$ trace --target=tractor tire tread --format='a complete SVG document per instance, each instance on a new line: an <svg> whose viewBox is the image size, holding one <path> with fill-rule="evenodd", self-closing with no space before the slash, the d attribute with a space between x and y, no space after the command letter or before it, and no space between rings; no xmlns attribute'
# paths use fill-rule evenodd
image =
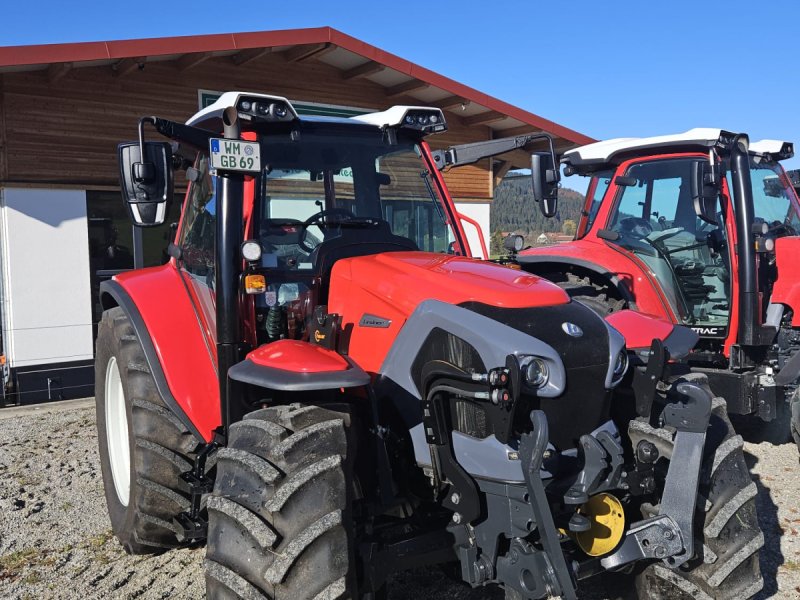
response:
<svg viewBox="0 0 800 600"><path fill-rule="evenodd" d="M756 512L757 488L751 477L744 459L742 439L735 432L728 416L725 401L715 397L704 451L695 517L696 545L703 552L679 569L671 570L659 562L648 566L637 577L636 588L638 597L656 600L679 599L745 600L758 592L763 586L759 565L758 554L764 543L764 537L759 525ZM710 391L706 377L700 373L683 376ZM647 435L647 427L631 427L639 435ZM666 437L658 434L654 439L663 445Z"/></svg>
<svg viewBox="0 0 800 600"><path fill-rule="evenodd" d="M351 589L354 580L351 515L349 506L352 489L353 452L349 413L317 406L290 405L257 410L231 426L227 447L218 452L217 475L213 494L208 498L209 526L206 569L208 595L210 599L258 597L271 598L316 598L326 600L352 596ZM262 596L246 596L243 591L258 593ZM266 422L255 426L255 420ZM242 580L230 577L229 572Z"/></svg>
<svg viewBox="0 0 800 600"><path fill-rule="evenodd" d="M148 365L142 346L128 317L121 307L115 307L103 313L98 333L97 372L104 374L108 360L114 355L119 366L128 413L129 434L132 438L130 459L132 468L128 506L115 506L116 518L112 518L112 529L126 551L136 554L157 552L184 545L178 538L179 530L173 519L190 506L189 486L179 475L190 470L202 442L180 420L161 397ZM112 501L116 500L109 467L104 464L104 478L112 489L106 493L110 513ZM96 393L98 414L104 410L104 389L98 384ZM104 430L100 429L102 463L107 462Z"/></svg>

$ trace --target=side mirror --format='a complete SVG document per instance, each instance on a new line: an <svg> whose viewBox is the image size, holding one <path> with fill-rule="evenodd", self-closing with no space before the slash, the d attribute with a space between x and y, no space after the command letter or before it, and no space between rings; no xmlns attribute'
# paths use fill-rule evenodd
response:
<svg viewBox="0 0 800 600"><path fill-rule="evenodd" d="M552 153L544 152L539 152L531 154L531 171L533 191L534 198L539 205L544 216L549 218L555 216L557 209L557 204L558 184L560 179L560 175L557 165L554 164L554 157Z"/></svg>
<svg viewBox="0 0 800 600"><path fill-rule="evenodd" d="M142 159L140 142L129 142L118 145L118 154L123 200L134 225L142 227L151 227L163 224L168 212L168 205L173 195L172 146L167 142L144 142L142 146L145 152Z"/></svg>
<svg viewBox="0 0 800 600"><path fill-rule="evenodd" d="M693 163L691 175L691 192L696 215L705 222L713 225L717 225L717 209L720 181L720 173L717 163L702 161L697 161Z"/></svg>

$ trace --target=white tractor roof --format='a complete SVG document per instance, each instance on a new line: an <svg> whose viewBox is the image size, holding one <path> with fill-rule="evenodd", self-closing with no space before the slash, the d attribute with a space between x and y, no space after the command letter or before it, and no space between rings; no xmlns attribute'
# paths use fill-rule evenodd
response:
<svg viewBox="0 0 800 600"><path fill-rule="evenodd" d="M790 142L778 140L764 139L750 144L749 151L754 154L761 155L770 155L773 159L780 160L793 157L793 144Z"/></svg>
<svg viewBox="0 0 800 600"><path fill-rule="evenodd" d="M436 107L395 105L384 111L354 116L350 119L382 127L391 127L403 125L405 117L409 112L413 112L435 117L435 121L430 122L430 131L437 132L445 131L447 127L442 110Z"/></svg>
<svg viewBox="0 0 800 600"><path fill-rule="evenodd" d="M393 106L387 110L354 116L348 119L304 117L306 120L317 121L317 120L346 122L351 121L382 127L399 127L419 130L428 133L437 133L446 131L447 127L442 110L436 107L416 106ZM242 117L241 102L248 101L252 104L257 103L260 107L264 102L274 105L283 105L286 112L276 120L281 121L292 120L300 118L290 101L283 97L256 93L237 91L224 92L215 102L201 110L187 120L186 124L192 126L201 126L211 130L220 130L223 112L229 107L235 106ZM254 114L257 118L262 113ZM273 114L270 108L269 115Z"/></svg>
<svg viewBox="0 0 800 600"><path fill-rule="evenodd" d="M734 135L725 130L712 128L694 128L682 133L642 138L616 138L590 144L576 148L565 153L563 158L564 162L575 165L584 165L610 163L620 156L628 156L644 150L656 150L662 148L710 148L716 146L720 140L721 136L730 136Z"/></svg>
<svg viewBox="0 0 800 600"><path fill-rule="evenodd" d="M616 164L635 155L660 152L701 150L730 144L735 134L726 130L714 128L694 128L682 133L642 138L615 138L579 147L565 153L562 161L575 167L600 168L604 165ZM789 142L777 140L763 140L749 144L749 153L760 155L769 154L772 159L779 160L793 156L793 145Z"/></svg>
<svg viewBox="0 0 800 600"><path fill-rule="evenodd" d="M192 126L197 126L218 120L221 122L222 115L226 108L233 106L236 107L240 96L272 102L280 102L285 103L288 109L296 119L298 114L287 99L282 97L270 95L237 91L223 92L218 99L210 105L202 109L187 120L186 124Z"/></svg>

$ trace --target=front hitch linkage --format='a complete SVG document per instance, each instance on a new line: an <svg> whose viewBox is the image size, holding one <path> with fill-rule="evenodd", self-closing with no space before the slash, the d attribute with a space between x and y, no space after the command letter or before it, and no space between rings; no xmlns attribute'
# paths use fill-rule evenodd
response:
<svg viewBox="0 0 800 600"><path fill-rule="evenodd" d="M601 560L601 565L607 569L613 569L634 561L645 559L661 559L668 568L677 569L694 555L693 524L705 438L711 412L712 396L708 391L693 383L679 380L673 388L681 400L666 405L663 415L664 424L676 429L672 454L660 506L659 515L633 524L627 533L624 541L617 551Z"/></svg>

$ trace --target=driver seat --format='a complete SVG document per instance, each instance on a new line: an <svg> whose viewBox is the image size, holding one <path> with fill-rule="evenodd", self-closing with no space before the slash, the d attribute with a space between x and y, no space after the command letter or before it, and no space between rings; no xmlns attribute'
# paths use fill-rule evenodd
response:
<svg viewBox="0 0 800 600"><path fill-rule="evenodd" d="M314 272L320 276L319 303L326 304L327 300L332 268L337 261L346 258L371 255L388 252L409 251L419 251L418 246L411 239L392 233L389 223L384 220L377 220L374 226L350 228L344 225L341 235L325 240L317 246L309 257L314 267Z"/></svg>

